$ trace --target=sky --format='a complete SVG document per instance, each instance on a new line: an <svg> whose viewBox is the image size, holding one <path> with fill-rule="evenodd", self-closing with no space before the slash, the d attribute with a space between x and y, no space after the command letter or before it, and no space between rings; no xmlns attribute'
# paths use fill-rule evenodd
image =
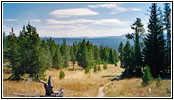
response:
<svg viewBox="0 0 174 100"><path fill-rule="evenodd" d="M11 30L12 26L14 30L14 33L18 36L20 32L22 29L23 25L27 25L29 22L32 26L36 27L38 33L40 37L91 37L114 36L119 36L127 33L131 33L134 31L130 29L130 25L137 19L135 18L141 18L143 25L147 32L147 26L149 18L149 14L148 10L151 5L151 3L115 3L117 2L111 3L62 3L58 2L60 3L3 3L3 31L8 35ZM162 9L164 5L162 3L158 4Z"/></svg>

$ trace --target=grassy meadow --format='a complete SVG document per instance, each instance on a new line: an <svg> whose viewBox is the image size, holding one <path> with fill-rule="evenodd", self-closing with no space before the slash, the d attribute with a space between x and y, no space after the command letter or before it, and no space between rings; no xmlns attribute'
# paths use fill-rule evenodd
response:
<svg viewBox="0 0 174 100"><path fill-rule="evenodd" d="M162 80L162 84L160 87L156 87L156 81L152 81L154 82L150 85L145 87L141 85L142 80L140 78L136 78L126 79L118 81L109 81L113 78L121 74L124 69L120 68L120 64L117 66L111 64L107 64L108 68L107 70L103 70L103 65L100 65L102 70L99 72L94 73L92 68L90 71L91 72L87 74L83 74L86 72L81 67L77 66L77 64L76 63L75 68L73 71L72 64L70 64L70 67L62 70L66 73L64 79L59 79L59 71L61 70L50 69L46 71L46 76L47 78L50 74L52 77L52 82L54 89L55 90L59 90L60 88L64 88L64 97L98 97L99 93L99 88L103 86L107 83L109 82L111 83L104 87L104 96L107 97L152 97L170 97L170 93L167 93L167 87L169 87L170 89L171 84L171 80ZM21 81L12 81L6 80L10 75L9 71L4 67L3 80L4 78L3 85L3 97L15 97L17 96L12 93L31 94L40 94L44 95L45 94L45 90L44 89L43 84L42 84L38 82L33 82L26 84L25 85L26 81L25 80ZM149 93L149 88L153 89L152 90L150 94Z"/></svg>

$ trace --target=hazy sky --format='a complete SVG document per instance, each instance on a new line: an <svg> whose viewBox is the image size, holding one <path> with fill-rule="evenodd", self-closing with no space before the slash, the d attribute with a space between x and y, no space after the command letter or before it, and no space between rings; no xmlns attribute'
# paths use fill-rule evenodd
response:
<svg viewBox="0 0 174 100"><path fill-rule="evenodd" d="M130 25L134 22L136 18L141 18L144 25L145 29L147 29L147 25L149 17L149 16L144 13L150 13L147 11L151 5L151 3L3 3L3 31L5 31L7 35L11 29L9 28L13 27L16 35L19 35L19 32L22 28L24 24L25 26L29 21L29 23L37 28L37 32L38 32L40 36L45 37L80 37L87 37L108 36L117 36L132 32L131 28L130 30ZM163 4L157 4L162 7L163 7Z"/></svg>

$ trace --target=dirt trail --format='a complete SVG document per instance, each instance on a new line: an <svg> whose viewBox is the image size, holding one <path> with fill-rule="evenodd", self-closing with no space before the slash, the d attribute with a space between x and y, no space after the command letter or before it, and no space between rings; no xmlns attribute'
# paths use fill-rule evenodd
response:
<svg viewBox="0 0 174 100"><path fill-rule="evenodd" d="M98 97L104 97L104 91L103 91L105 87L106 87L112 83L112 81L110 81L104 85L103 86L99 88L99 92ZM109 75L111 76L115 76L115 77L120 75L121 75L123 70L117 70L113 73ZM119 67L120 67L120 63L116 66ZM113 78L114 78L114 77L113 77Z"/></svg>
<svg viewBox="0 0 174 100"><path fill-rule="evenodd" d="M111 81L107 83L103 86L99 88L99 93L98 97L104 97L104 91L103 91L105 87L107 87L110 83L111 85Z"/></svg>

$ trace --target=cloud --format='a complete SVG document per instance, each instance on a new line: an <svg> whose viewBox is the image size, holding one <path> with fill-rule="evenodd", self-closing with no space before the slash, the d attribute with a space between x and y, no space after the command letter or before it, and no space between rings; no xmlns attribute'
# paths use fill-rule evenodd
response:
<svg viewBox="0 0 174 100"><path fill-rule="evenodd" d="M19 21L16 19L6 19L3 21L10 22Z"/></svg>
<svg viewBox="0 0 174 100"><path fill-rule="evenodd" d="M73 29L84 28L88 28L88 26L81 24L77 24L75 25L45 25L38 28L43 29Z"/></svg>
<svg viewBox="0 0 174 100"><path fill-rule="evenodd" d="M75 16L82 16L93 15L97 15L100 13L96 12L95 12L87 8L72 8L74 9L69 9L55 10L49 13L50 14L56 17L61 18L65 18Z"/></svg>
<svg viewBox="0 0 174 100"><path fill-rule="evenodd" d="M78 24L87 23L101 25L111 25L115 24L120 25L124 25L128 23L127 21L121 21L118 19L102 19L98 20L84 19L71 20L65 21L61 21L53 19L48 19L46 20L48 24L60 24L58 25L65 24Z"/></svg>
<svg viewBox="0 0 174 100"><path fill-rule="evenodd" d="M137 8L132 8L129 10L134 11L141 11L143 9Z"/></svg>
<svg viewBox="0 0 174 100"><path fill-rule="evenodd" d="M104 4L92 5L88 5L89 8L103 8L112 9L111 15L112 14L117 14L122 12L131 11L139 11L143 9L137 8L125 8L118 5L120 4L112 3L110 4Z"/></svg>
<svg viewBox="0 0 174 100"><path fill-rule="evenodd" d="M29 22L40 22L40 20L38 19L33 19L29 20Z"/></svg>
<svg viewBox="0 0 174 100"><path fill-rule="evenodd" d="M39 28L38 31L39 35L43 37L70 37L93 37L110 36L119 36L129 32L133 32L131 31L133 30L125 28L113 29L105 29L107 28L103 29L102 28L100 29L96 29L92 27L85 26L78 24L80 25L67 25L69 26L63 25L58 25L44 26ZM65 28L67 29L64 29Z"/></svg>

